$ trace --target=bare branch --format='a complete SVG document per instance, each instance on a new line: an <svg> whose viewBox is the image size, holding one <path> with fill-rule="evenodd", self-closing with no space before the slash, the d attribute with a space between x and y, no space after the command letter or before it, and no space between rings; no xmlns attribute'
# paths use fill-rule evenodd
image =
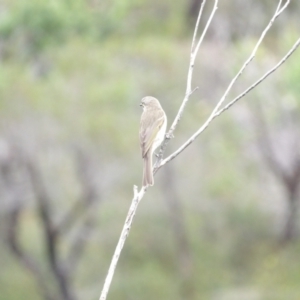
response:
<svg viewBox="0 0 300 300"><path fill-rule="evenodd" d="M190 97L198 87L196 87L193 91L191 87L192 85L192 79L195 61L201 44L204 38L216 11L217 10L218 0L215 0L214 6L208 20L196 46L195 45L198 28L201 17L206 0L204 0L201 5L194 32L193 37L188 73L187 78L187 85L185 95L183 101L175 118L169 130L166 134L165 138L160 148L157 161L154 166L160 165L166 146L169 141L173 136L173 133L178 124L180 120L186 105Z"/></svg>
<svg viewBox="0 0 300 300"><path fill-rule="evenodd" d="M195 60L197 56L200 46L203 40L215 13L217 9L218 1L219 0L215 0L214 6L200 38L195 48L191 53L189 67L187 79L187 86L185 95L184 99L174 120L168 132L169 137L170 135L171 137L177 125L180 120L187 102L188 101L191 94L192 89L191 88L193 72ZM201 17L202 11L202 10L206 1L206 0L201 5L199 14ZM200 17L197 18L200 20Z"/></svg>
<svg viewBox="0 0 300 300"><path fill-rule="evenodd" d="M293 46L283 58L272 68L268 71L258 80L254 83L248 88L238 96L217 112L216 111L215 117L218 116L223 113L223 112L229 108L253 89L263 81L271 74L283 64L292 54L299 46L300 44L300 37Z"/></svg>
<svg viewBox="0 0 300 300"><path fill-rule="evenodd" d="M217 8L218 0L216 0L212 11L201 36L194 50L195 43L198 29L201 17L206 0L204 0L201 5L194 32L192 43L187 83L187 86L185 96L177 115L168 133L167 133L163 143L160 149L158 159L156 164L159 164L162 158L164 151L169 140L172 136L175 129L180 119L185 107L188 100L190 96L197 88L193 90L191 88L191 84L195 60L201 44ZM142 187L139 193L136 188L138 187L134 186L134 197L131 205L123 228L109 268L101 294L99 300L105 300L113 277L116 266L124 244L127 237L138 205L140 201L143 197L147 189L148 188Z"/></svg>
<svg viewBox="0 0 300 300"><path fill-rule="evenodd" d="M198 33L198 29L200 22L202 14L206 1L207 0L203 0L201 4L197 19L194 31L192 42L191 49L191 53L193 52L196 39L197 33Z"/></svg>
<svg viewBox="0 0 300 300"><path fill-rule="evenodd" d="M273 24L275 19L282 13L289 3L291 1L287 1L284 6L280 9L281 4L282 0L280 0L275 13L261 35L250 55L234 78L232 80L221 98L208 118L198 131L197 131L180 147L173 153L165 159L161 161L159 165L156 167L155 172L165 164L173 159L177 156L195 140L209 125L214 118L218 116L217 114L220 107L224 102L229 92L236 81L245 69L254 58L258 48L266 34L269 30Z"/></svg>
<svg viewBox="0 0 300 300"><path fill-rule="evenodd" d="M147 188L143 186L139 192L137 192L137 188L138 187L134 186L134 196L130 207L123 228L117 245L110 265L105 281L99 300L105 300L112 280L117 263L123 247L130 230L133 219L139 203L143 197L147 190Z"/></svg>
<svg viewBox="0 0 300 300"><path fill-rule="evenodd" d="M187 81L187 86L185 96L177 114L167 134L166 135L159 152L158 159L155 165L154 174L161 167L173 159L178 155L196 139L208 126L216 116L221 106L224 102L229 92L236 81L240 76L248 65L254 58L258 48L275 20L284 10L288 5L290 1L288 0L281 9L282 0L280 0L274 15L267 26L262 33L257 43L248 59L245 62L239 71L230 83L225 92L206 121L194 135L177 150L163 161L162 159L164 151L168 142L173 135L173 133L182 115L190 96L193 92L191 86L194 64L200 46L217 8L218 0L215 0L213 8L202 34L195 48L195 46L197 33L205 1L207 0L204 0L201 6L195 27L192 43L190 60ZM114 254L109 268L101 294L99 300L105 300L111 283L118 260L127 237L136 211L139 203L146 192L147 188L143 187L141 189L138 193L136 185L134 188L134 196L129 210Z"/></svg>

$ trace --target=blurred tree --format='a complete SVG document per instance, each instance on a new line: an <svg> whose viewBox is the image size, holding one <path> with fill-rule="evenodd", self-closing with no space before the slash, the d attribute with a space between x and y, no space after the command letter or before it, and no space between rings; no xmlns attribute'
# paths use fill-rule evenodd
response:
<svg viewBox="0 0 300 300"><path fill-rule="evenodd" d="M81 38L99 40L101 41L111 34L115 34L120 23L127 15L129 10L134 3L126 4L122 1L114 1L108 4L98 3L90 3L89 1L81 0L71 1L67 0L57 1L59 0L50 1L31 0L33 1L21 1L17 2L12 5L4 4L2 8L2 17L0 23L0 28L1 58L7 58L11 56L16 56L27 59L36 59L48 48L56 45L60 45L69 39L80 36Z"/></svg>
<svg viewBox="0 0 300 300"><path fill-rule="evenodd" d="M264 160L269 169L284 188L287 207L286 219L280 240L281 244L286 244L294 240L297 235L296 228L297 230L298 210L300 195L300 137L299 133L300 123L300 111L297 107L286 109L281 105L280 112L276 118L276 122L280 124L280 128L275 124L271 125L268 121L262 105L257 102L254 112L254 117L258 139L258 145Z"/></svg>
<svg viewBox="0 0 300 300"><path fill-rule="evenodd" d="M54 220L58 218L53 213L60 210L54 209L52 197L47 188L37 160L25 155L23 151L8 141L6 145L9 149L10 157L2 157L0 161L0 172L1 178L5 183L7 193L12 196L13 203L4 223L6 230L6 245L10 248L11 252L19 261L32 275L35 279L41 294L45 300L72 300L77 299L73 284L72 284L76 271L79 262L82 257L84 249L87 243L87 238L95 226L94 219L93 207L99 200L99 196L92 183L90 167L92 163L88 154L82 149L76 147L76 161L78 169L79 179L82 185L82 195L63 216L59 222ZM48 264L50 273L53 280L50 279L48 273L43 265L26 249L26 245L22 243L21 219L22 215L26 210L26 199L28 191L22 190L18 181L16 181L16 175L23 183L28 177L27 189L30 189L36 202L35 207L42 233L42 238L44 250L45 260ZM81 225L77 226L77 230L71 240L68 236L70 231L78 221L81 221ZM62 244L67 245L68 249L67 254L63 249Z"/></svg>

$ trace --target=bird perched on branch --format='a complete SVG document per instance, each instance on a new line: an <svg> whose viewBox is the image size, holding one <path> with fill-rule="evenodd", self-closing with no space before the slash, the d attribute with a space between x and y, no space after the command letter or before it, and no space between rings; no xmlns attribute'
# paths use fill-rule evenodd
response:
<svg viewBox="0 0 300 300"><path fill-rule="evenodd" d="M141 118L139 135L143 161L143 186L153 186L154 182L152 164L152 157L155 150L162 142L164 139L165 134L167 125L167 118L165 113L159 102L156 98L149 96L142 98L140 105L143 107L143 112Z"/></svg>

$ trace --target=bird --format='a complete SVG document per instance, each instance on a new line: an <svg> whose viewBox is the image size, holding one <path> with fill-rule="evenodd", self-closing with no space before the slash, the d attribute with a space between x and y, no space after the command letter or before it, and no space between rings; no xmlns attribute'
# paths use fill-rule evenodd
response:
<svg viewBox="0 0 300 300"><path fill-rule="evenodd" d="M143 180L142 182L143 186L153 186L154 182L152 166L152 157L155 150L163 141L165 136L167 125L167 117L158 99L151 96L147 96L142 99L140 104L143 108L143 112L141 117L139 134L140 144L142 154L143 162Z"/></svg>

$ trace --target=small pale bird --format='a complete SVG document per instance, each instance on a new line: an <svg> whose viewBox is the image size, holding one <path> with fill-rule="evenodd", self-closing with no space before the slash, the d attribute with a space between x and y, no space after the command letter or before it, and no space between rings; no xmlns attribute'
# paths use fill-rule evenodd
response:
<svg viewBox="0 0 300 300"><path fill-rule="evenodd" d="M139 135L143 161L143 186L152 186L154 182L152 166L152 159L153 153L157 147L161 144L164 139L165 134L167 125L167 118L165 113L159 102L156 98L149 96L142 98L140 105L143 107L143 112L141 118Z"/></svg>

